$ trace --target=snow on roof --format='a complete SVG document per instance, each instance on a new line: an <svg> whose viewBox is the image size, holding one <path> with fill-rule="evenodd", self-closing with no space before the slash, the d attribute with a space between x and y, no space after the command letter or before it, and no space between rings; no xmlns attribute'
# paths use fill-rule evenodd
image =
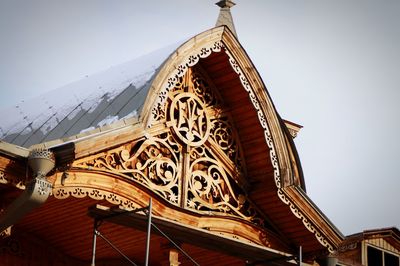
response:
<svg viewBox="0 0 400 266"><path fill-rule="evenodd" d="M43 142L67 137L115 122L121 119L139 115L145 100L152 79L162 64L167 58L182 42L179 42L146 55L130 61L64 86L27 101L22 101L15 106L0 110L0 138L7 142L26 147Z"/></svg>

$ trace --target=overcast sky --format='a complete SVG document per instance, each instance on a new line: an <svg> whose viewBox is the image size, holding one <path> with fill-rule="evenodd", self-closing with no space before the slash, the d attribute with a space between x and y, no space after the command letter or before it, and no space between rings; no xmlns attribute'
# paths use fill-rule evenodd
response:
<svg viewBox="0 0 400 266"><path fill-rule="evenodd" d="M400 142L398 138L400 130L400 87L400 1L339 0L335 1L313 0L238 0L232 11L239 39L260 73L281 116L285 119L301 124L304 128L296 139L296 143L304 171L308 195L345 235L368 229L393 226L400 227L399 195L400 191ZM128 0L61 0L0 0L0 109L6 107L118 64L213 27L219 10L212 0L157 0L150 1Z"/></svg>

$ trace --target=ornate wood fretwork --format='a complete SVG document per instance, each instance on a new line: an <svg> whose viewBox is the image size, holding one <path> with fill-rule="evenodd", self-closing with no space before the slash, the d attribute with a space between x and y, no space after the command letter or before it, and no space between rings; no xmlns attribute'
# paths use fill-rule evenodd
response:
<svg viewBox="0 0 400 266"><path fill-rule="evenodd" d="M277 193L282 202L288 205L295 216L302 220L303 223L310 232L314 233L317 240L331 252L333 252L334 248L318 229L314 227L310 221L306 217L290 199L285 194L282 189L281 179L281 175L275 146L267 120L266 115L260 106L260 103L247 78L240 66L231 53L221 41L216 41L215 43L207 47L202 48L185 59L176 68L172 73L161 91L159 91L156 101L151 111L151 116L147 122L147 126L149 128L164 118L163 107L169 92L175 88L180 86L182 82L182 78L187 72L189 68L197 64L200 59L208 57L213 52L218 52L223 51L229 56L229 62L233 69L237 74L240 81L243 87L249 94L249 98L255 109L264 132L265 139L270 151L270 157L274 172L274 179L277 189Z"/></svg>
<svg viewBox="0 0 400 266"><path fill-rule="evenodd" d="M272 165L274 169L274 174L275 182L277 189L277 193L279 197L284 203L288 205L293 214L302 221L306 228L315 235L316 239L324 246L327 247L329 252L334 252L334 248L324 236L306 217L299 209L294 202L289 199L285 194L281 183L281 178L277 156L275 147L265 114L261 108L258 99L250 85L250 84L242 70L230 52L226 49L224 49L225 53L228 55L230 64L234 70L238 75L244 89L249 93L249 97L251 101L257 112L260 123L264 130L264 135L268 146L270 150L270 156Z"/></svg>
<svg viewBox="0 0 400 266"><path fill-rule="evenodd" d="M189 146L200 146L207 140L210 134L211 125L210 116L207 112L206 107L201 99L191 93L185 92L175 93L169 108L170 114L169 118L174 131L178 138L185 144Z"/></svg>
<svg viewBox="0 0 400 266"><path fill-rule="evenodd" d="M211 150L206 147L202 146L190 150L190 166L187 184L188 189L187 194L187 202L186 207L204 213L218 212L234 216L238 216L244 219L251 221L256 224L263 225L263 220L248 200L243 191L234 180L233 174L238 174L228 170L216 157Z"/></svg>
<svg viewBox="0 0 400 266"><path fill-rule="evenodd" d="M178 198L176 202L169 199L167 193L155 192L171 203L195 211L203 213L231 215L244 218L232 209L224 210L203 207L197 208L202 201L214 204L222 199L226 204L231 203L232 199L237 199L239 204L233 205L236 209L248 219L252 219L251 211L245 210L248 205L240 203L242 199L240 195L246 194L237 191L238 181L241 175L235 174L245 172L244 162L241 158L240 147L223 142L227 139L217 132L223 132L218 128L227 116L218 116L219 108L203 108L202 104L209 102L196 94L193 90L196 79L192 77L191 93L196 96L191 99L192 114L187 113L183 116L179 116L175 112L171 115L165 107L174 100L174 91L189 92L185 79L191 67L197 64L200 59L208 57L211 53L224 51L228 56L230 64L241 82L244 89L248 92L250 100L256 111L260 124L264 131L265 141L269 148L271 163L274 170L274 177L278 196L304 224L306 228L314 234L319 242L331 252L335 249L332 245L307 217L285 193L281 183L281 175L275 146L267 120L266 112L261 106L257 96L240 66L236 61L234 57L221 41L217 41L205 47L197 48L173 70L157 95L155 102L150 111L150 116L146 121L146 127L150 128L162 124L168 128L182 150L178 166L183 181L179 178L176 192L172 189L170 195L174 195ZM196 149L204 145L207 147L207 151L211 151L215 157L211 159L207 167L203 167L202 171L210 172L212 160L216 160L223 165L223 170L227 169L230 175L226 175L236 196L228 195L224 201L225 197L216 200L212 197L207 198L199 191L196 205L190 202L196 193L189 194L183 192L189 185L190 176L187 176L191 168L190 161L190 149ZM108 171L128 178L152 189L152 178L149 183L134 179L132 172L128 174L120 171L120 167L116 165L115 169L110 169L102 164L100 171ZM186 94L175 100L175 111L180 112L189 110L181 104L183 97L190 96ZM208 187L210 192L212 185L207 185L202 178L199 183L192 182L191 187L202 190ZM86 169L91 168L83 161L75 163L74 167ZM135 142L124 146L137 147L131 151L131 155L135 154L141 143ZM202 120L196 124L186 124L191 118L200 116ZM188 134L188 128L197 129L195 134ZM229 128L233 128L230 124L229 119L225 121L229 126L225 132L229 132ZM182 129L180 133L182 140L177 137L178 128ZM223 188L218 195L224 195L227 190ZM202 144L195 146L206 138L208 133L208 139ZM219 152L215 152L215 147L220 145ZM175 118L182 118L181 122L176 122ZM215 123L215 118L220 118L219 122ZM223 187L222 183L217 182L219 186ZM201 112L206 109L210 112ZM209 184L214 184L211 179ZM212 106L218 106L218 102ZM154 138L160 138L156 134ZM220 142L217 146L213 144ZM194 108L198 111L193 112ZM173 126L175 122L175 130ZM140 175L135 175L140 178Z"/></svg>
<svg viewBox="0 0 400 266"><path fill-rule="evenodd" d="M145 140L140 140L136 142L130 143L104 153L92 157L88 160L86 159L74 162L73 167L93 170L104 171L122 176L128 179L136 182L146 187L175 205L179 205L179 185L178 180L181 171L179 166L181 159L181 146L177 143L169 132L165 132L155 137L149 137Z"/></svg>
<svg viewBox="0 0 400 266"><path fill-rule="evenodd" d="M61 186L57 186L53 191L53 196L58 199L65 199L70 197L79 198L83 198L87 197L91 198L95 200L105 200L112 204L120 206L126 210L131 210L139 208L140 206L134 202L124 197L117 194L99 189L82 187L80 186L71 186L65 187Z"/></svg>
<svg viewBox="0 0 400 266"><path fill-rule="evenodd" d="M164 122L171 127L171 131L181 143L186 153L183 159L183 185L182 206L197 212L211 214L236 216L261 225L263 221L249 202L238 182L243 175L244 165L238 138L229 115L224 110L222 101L216 90L200 68L190 68L184 76L180 78L176 86L170 90L164 106L160 107L161 113L166 115L159 118L160 122Z"/></svg>
<svg viewBox="0 0 400 266"><path fill-rule="evenodd" d="M264 220L247 198L246 193L242 187L243 174L245 170L245 166L238 137L232 121L228 114L224 110L222 101L216 90L201 69L190 69L185 75L179 78L176 86L169 91L163 106L159 106L157 127L162 129L157 131L153 136L149 134L145 139L138 140L100 154L74 162L72 167L82 169L108 172L128 179L142 185L174 205L199 213L210 215L219 215L236 217L263 226ZM85 195L90 192L71 191L67 193L59 189L54 195L59 198L63 195L78 194Z"/></svg>
<svg viewBox="0 0 400 266"><path fill-rule="evenodd" d="M151 110L151 116L147 124L148 129L152 126L157 123L165 117L165 109L163 108L168 97L169 91L180 86L183 80L182 78L186 73L189 68L197 64L201 58L206 58L213 52L220 52L223 46L222 42L218 41L207 47L202 47L196 52L190 54L187 58L183 64L177 66L172 72L170 76L167 80L163 88L158 94L157 99L154 105Z"/></svg>

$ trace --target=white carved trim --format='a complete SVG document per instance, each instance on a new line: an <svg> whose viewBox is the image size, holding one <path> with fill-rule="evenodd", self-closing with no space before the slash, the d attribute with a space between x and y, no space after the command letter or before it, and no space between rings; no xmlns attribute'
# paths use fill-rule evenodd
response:
<svg viewBox="0 0 400 266"><path fill-rule="evenodd" d="M243 87L249 94L249 98L253 105L256 110L259 120L260 124L264 130L264 135L268 146L270 150L271 163L273 167L274 171L274 180L277 188L281 188L281 184L279 166L273 141L268 125L267 120L261 108L257 98L246 77L241 69L239 65L233 57L231 53L225 48L224 50L226 54L227 54L229 58L229 62L234 70L238 75Z"/></svg>
<svg viewBox="0 0 400 266"><path fill-rule="evenodd" d="M79 198L83 198L88 197L95 200L106 200L110 203L116 205L122 206L126 210L133 210L141 207L131 200L127 198L114 193L95 188L90 188L84 187L77 185L79 186L74 186L58 187L53 189L53 194L54 198L59 199L66 199L70 197Z"/></svg>
<svg viewBox="0 0 400 266"><path fill-rule="evenodd" d="M278 190L277 192L279 197L285 204L289 205L290 209L297 218L301 219L306 228L315 235L316 239L331 252L335 251L332 246L317 228L315 228L312 224L296 206L293 202L288 199L281 189L281 181L278 161L275 148L268 125L265 114L261 108L257 98L246 77L240 67L235 60L230 52L226 49L224 49L225 53L228 55L230 64L235 71L238 75L243 87L249 94L249 98L257 112L260 123L264 130L264 134L266 142L270 150L270 155L271 161L274 171L274 178L276 186Z"/></svg>
<svg viewBox="0 0 400 266"><path fill-rule="evenodd" d="M156 100L152 108L150 113L150 117L146 127L149 128L154 125L157 119L158 107L163 106L168 96L168 92L175 87L180 77L183 77L186 73L189 67L196 65L201 58L207 58L213 52L220 52L223 46L222 41L218 41L209 47L203 47L195 51L183 61L184 63L176 67L172 72L169 78L165 82L162 87L163 89L159 92Z"/></svg>

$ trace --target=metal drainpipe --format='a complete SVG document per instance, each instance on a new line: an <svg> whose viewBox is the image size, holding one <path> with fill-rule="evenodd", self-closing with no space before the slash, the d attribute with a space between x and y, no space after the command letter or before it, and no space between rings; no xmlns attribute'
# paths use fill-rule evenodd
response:
<svg viewBox="0 0 400 266"><path fill-rule="evenodd" d="M321 258L321 259L322 260L318 261L319 265L324 266L336 266L338 262L337 253L338 252L336 252L328 254L325 258Z"/></svg>
<svg viewBox="0 0 400 266"><path fill-rule="evenodd" d="M329 255L326 259L326 265L329 266L336 266L338 262L337 256L336 258L334 255Z"/></svg>
<svg viewBox="0 0 400 266"><path fill-rule="evenodd" d="M45 202L52 191L52 184L46 179L46 175L55 167L55 158L53 152L46 149L34 149L30 151L28 158L28 164L33 173L33 178L26 186L26 188L18 198L13 201L0 217L0 233L17 222L32 210Z"/></svg>

